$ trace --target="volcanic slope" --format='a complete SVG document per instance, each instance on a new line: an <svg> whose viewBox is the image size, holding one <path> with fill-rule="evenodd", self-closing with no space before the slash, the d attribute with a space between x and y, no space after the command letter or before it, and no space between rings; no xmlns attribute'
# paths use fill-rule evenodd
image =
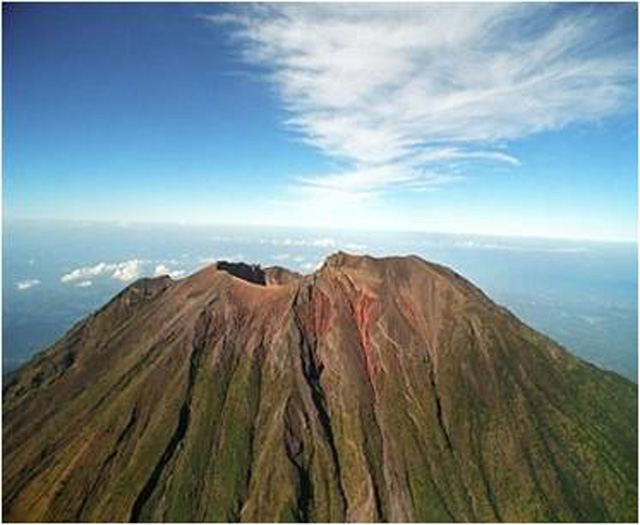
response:
<svg viewBox="0 0 640 525"><path fill-rule="evenodd" d="M488 299L478 288L447 268L412 257L375 258L336 253L313 275L303 276L281 269L220 262L177 282L167 277L138 280L98 311L76 325L61 340L6 380L3 389L3 519L22 521L637 521L637 387L632 382L583 362Z"/></svg>

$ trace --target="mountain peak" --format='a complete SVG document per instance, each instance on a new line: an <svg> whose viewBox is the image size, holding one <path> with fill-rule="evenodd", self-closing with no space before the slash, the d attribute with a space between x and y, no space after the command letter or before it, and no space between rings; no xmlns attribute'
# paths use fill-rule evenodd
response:
<svg viewBox="0 0 640 525"><path fill-rule="evenodd" d="M340 250L326 257L322 267L331 267L336 268L343 267L356 266L368 262L378 261L381 259L376 259L368 255L363 255L351 254Z"/></svg>
<svg viewBox="0 0 640 525"><path fill-rule="evenodd" d="M360 257L356 255L352 255L345 252L341 250L336 252L329 255L325 260L324 265L329 266L337 267L343 265L350 260Z"/></svg>
<svg viewBox="0 0 640 525"><path fill-rule="evenodd" d="M148 279L133 284L5 382L3 401L3 518L16 521L520 521L637 521L637 386L584 362L489 300L480 290L454 271L412 256L379 258L336 252L310 277L284 269L221 261L182 280Z"/></svg>

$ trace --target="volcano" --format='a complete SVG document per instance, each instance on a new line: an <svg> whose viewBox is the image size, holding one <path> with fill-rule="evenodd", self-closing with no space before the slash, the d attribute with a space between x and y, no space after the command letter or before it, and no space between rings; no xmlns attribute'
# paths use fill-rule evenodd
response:
<svg viewBox="0 0 640 525"><path fill-rule="evenodd" d="M219 262L177 282L167 276L136 281L103 307L74 326L62 339L6 379L3 386L3 518L9 521L546 521L637 521L637 385L587 363L528 326L454 271L413 256L377 258L339 253L330 256L315 273L305 276L279 268Z"/></svg>

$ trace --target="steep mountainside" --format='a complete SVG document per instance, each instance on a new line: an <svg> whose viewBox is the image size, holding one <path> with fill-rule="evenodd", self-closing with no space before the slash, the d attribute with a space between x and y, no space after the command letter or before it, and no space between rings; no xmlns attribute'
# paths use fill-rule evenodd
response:
<svg viewBox="0 0 640 525"><path fill-rule="evenodd" d="M17 372L3 386L3 515L5 520L126 521L470 521L637 521L637 387L629 381L584 362L524 324L453 271L414 257L376 259L337 253L310 277L283 270L220 262L178 282L166 277L138 280L101 309L78 324L55 345Z"/></svg>

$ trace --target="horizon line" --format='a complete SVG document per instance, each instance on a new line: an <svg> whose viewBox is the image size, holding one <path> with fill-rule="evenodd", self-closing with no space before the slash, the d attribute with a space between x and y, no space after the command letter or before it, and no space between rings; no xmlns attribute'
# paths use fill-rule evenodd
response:
<svg viewBox="0 0 640 525"><path fill-rule="evenodd" d="M576 237L565 235L552 236L541 234L520 234L492 232L486 233L467 231L461 232L408 227L394 228L386 228L374 227L370 228L341 226L327 226L303 224L296 225L276 223L240 223L213 221L175 221L147 220L87 219L56 218L46 217L23 217L7 216L3 214L0 221L3 225L8 222L85 223L110 225L125 228L133 226L151 226L198 227L228 227L257 228L299 229L308 230L380 233L410 233L438 235L490 237L552 241L591 242L618 244L638 244L638 238L620 238Z"/></svg>

